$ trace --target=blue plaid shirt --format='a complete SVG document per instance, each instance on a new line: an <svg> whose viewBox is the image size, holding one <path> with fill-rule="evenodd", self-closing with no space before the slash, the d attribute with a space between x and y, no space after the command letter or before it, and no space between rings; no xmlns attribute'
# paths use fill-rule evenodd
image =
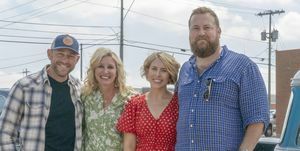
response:
<svg viewBox="0 0 300 151"><path fill-rule="evenodd" d="M180 73L180 77L178 81L177 88L179 99L179 117L177 125L177 139L176 150L181 151L234 151L238 149L243 139L247 125L260 122L264 123L266 128L269 121L268 103L266 89L260 72L256 64L244 55L228 50L226 46L223 46L220 57L206 70L202 74L198 74L195 56L192 56L182 67ZM207 93L210 85L210 93Z"/></svg>
<svg viewBox="0 0 300 151"><path fill-rule="evenodd" d="M0 117L0 151L9 151L16 150L16 145L20 145L20 150L29 151L43 151L45 147L45 128L50 109L51 101L51 95L52 89L47 75L46 66L43 70L37 73L28 76L16 82L12 88L6 102L2 113ZM83 108L80 99L80 82L70 75L69 77L68 83L70 87L70 92L74 106L75 110L75 119L76 135L75 142L74 151L81 151L82 135L82 126Z"/></svg>

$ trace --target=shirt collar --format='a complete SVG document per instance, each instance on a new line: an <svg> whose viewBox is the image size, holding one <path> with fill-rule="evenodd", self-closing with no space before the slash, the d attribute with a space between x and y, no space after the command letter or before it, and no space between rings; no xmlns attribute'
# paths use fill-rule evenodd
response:
<svg viewBox="0 0 300 151"><path fill-rule="evenodd" d="M47 73L47 69L50 65L49 64L45 66L39 74L37 80L36 79L37 83L43 82L42 83L44 84L49 83L50 85ZM75 85L76 85L77 81L76 83L75 77L74 79L69 73L68 77L69 75L68 80L68 84Z"/></svg>

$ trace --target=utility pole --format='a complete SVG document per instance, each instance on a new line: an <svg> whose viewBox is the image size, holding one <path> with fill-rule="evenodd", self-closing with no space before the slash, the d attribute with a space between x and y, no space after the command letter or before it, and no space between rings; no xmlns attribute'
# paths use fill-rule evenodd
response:
<svg viewBox="0 0 300 151"><path fill-rule="evenodd" d="M83 76L83 72L82 74L83 70L83 51L82 44L80 44L80 79L82 82L83 78L82 80Z"/></svg>
<svg viewBox="0 0 300 151"><path fill-rule="evenodd" d="M268 59L268 95L269 107L271 104L271 48L271 42L275 42L278 37L278 31L273 29L273 32L271 32L272 16L272 15L277 14L285 13L285 11L283 10L276 10L274 11L270 10L266 10L268 11L261 12L256 15L260 16L269 15L269 31L267 34L265 30L262 32L261 33L261 40L265 41L267 37L268 39L268 45L269 49L268 54L269 58Z"/></svg>
<svg viewBox="0 0 300 151"><path fill-rule="evenodd" d="M123 12L124 8L123 7L123 0L121 0L121 12L120 19L121 17L120 24L121 24L120 27L120 58L123 62L123 24L124 20L123 15L124 17Z"/></svg>
<svg viewBox="0 0 300 151"><path fill-rule="evenodd" d="M27 70L27 68L25 68L22 73L23 73L24 76L24 73L26 77L30 71Z"/></svg>

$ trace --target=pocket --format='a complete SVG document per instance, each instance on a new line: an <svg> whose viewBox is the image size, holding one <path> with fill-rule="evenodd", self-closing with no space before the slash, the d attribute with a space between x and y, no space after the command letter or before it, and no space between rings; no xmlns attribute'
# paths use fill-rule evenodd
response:
<svg viewBox="0 0 300 151"><path fill-rule="evenodd" d="M30 115L34 117L37 116L41 116L39 115L43 114L44 104L40 102L35 102L31 101L31 102L26 101L25 104L26 104L25 107L25 114L26 114Z"/></svg>
<svg viewBox="0 0 300 151"><path fill-rule="evenodd" d="M181 87L186 88L184 87L189 87L194 80L195 79L191 78L191 76L188 76L186 75L180 79L179 84L179 92Z"/></svg>
<svg viewBox="0 0 300 151"><path fill-rule="evenodd" d="M216 100L219 105L223 105L234 108L238 108L239 106L238 98L239 94L239 88L237 83L232 79L227 77L220 76L218 77L209 77L213 79L211 96L212 100Z"/></svg>

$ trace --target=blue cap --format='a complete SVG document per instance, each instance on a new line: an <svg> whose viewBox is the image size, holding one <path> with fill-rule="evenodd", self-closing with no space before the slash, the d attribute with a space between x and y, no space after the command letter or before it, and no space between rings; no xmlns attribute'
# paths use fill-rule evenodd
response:
<svg viewBox="0 0 300 151"><path fill-rule="evenodd" d="M51 46L51 49L55 50L63 48L65 48L69 49L78 54L79 54L79 44L77 40L73 37L67 34L65 35L58 35L54 40Z"/></svg>

